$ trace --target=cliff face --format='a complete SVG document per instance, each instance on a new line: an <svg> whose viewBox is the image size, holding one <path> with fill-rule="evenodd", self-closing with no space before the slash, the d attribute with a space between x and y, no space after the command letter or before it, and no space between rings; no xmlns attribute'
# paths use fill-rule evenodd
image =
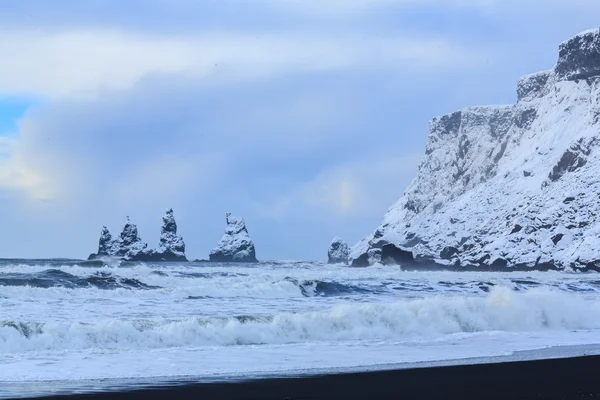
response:
<svg viewBox="0 0 600 400"><path fill-rule="evenodd" d="M401 199L390 208L379 229L352 248L353 265L367 265L376 262L432 262L460 267L552 267L595 268L600 267L600 87L600 29L583 32L560 45L559 60L554 69L522 78L517 85L518 101L516 105L497 107L473 107L431 120L425 154L416 177Z"/></svg>

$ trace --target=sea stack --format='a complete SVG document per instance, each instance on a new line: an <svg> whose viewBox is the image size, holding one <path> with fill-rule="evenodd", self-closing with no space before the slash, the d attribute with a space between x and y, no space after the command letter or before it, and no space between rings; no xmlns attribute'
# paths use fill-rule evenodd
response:
<svg viewBox="0 0 600 400"><path fill-rule="evenodd" d="M118 246L117 256L121 257L126 260L135 261L145 261L151 256L152 252L148 249L148 245L139 237L138 228L130 220L127 216L125 225L120 235Z"/></svg>
<svg viewBox="0 0 600 400"><path fill-rule="evenodd" d="M253 263L257 263L254 244L250 238L243 218L232 217L230 213L226 213L226 219L227 225L225 233L216 247L210 253L210 262L230 262Z"/></svg>
<svg viewBox="0 0 600 400"><path fill-rule="evenodd" d="M144 262L161 261L187 261L185 254L185 244L182 237L177 234L177 225L173 213L173 209L168 209L163 219L159 247L155 250L149 249L147 244L143 242L139 235L137 226L131 222L129 217L126 218L126 222L119 237L114 238L106 226L102 228L99 241L98 252L89 256L89 260L98 259L105 257L118 258L129 261L140 261Z"/></svg>
<svg viewBox="0 0 600 400"><path fill-rule="evenodd" d="M163 224L161 229L161 233L159 247L154 253L154 258L158 261L187 261L185 254L185 244L182 236L178 235L177 230L177 224L174 217L173 210L169 209L163 217Z"/></svg>
<svg viewBox="0 0 600 400"><path fill-rule="evenodd" d="M348 264L350 249L347 243L340 238L336 237L332 241L329 247L328 252L328 264Z"/></svg>
<svg viewBox="0 0 600 400"><path fill-rule="evenodd" d="M353 265L363 266L378 262L413 266L434 265L452 268L487 269L518 268L596 270L600 268L600 179L600 29L594 29L575 36L560 45L558 62L553 69L524 77L517 84L518 101L515 105L473 107L432 119L424 156L415 179L398 202L389 209L380 226L370 235L353 247L351 254Z"/></svg>

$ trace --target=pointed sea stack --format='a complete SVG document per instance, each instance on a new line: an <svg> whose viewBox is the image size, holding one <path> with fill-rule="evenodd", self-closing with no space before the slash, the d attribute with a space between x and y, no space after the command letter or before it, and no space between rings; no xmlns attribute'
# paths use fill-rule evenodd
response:
<svg viewBox="0 0 600 400"><path fill-rule="evenodd" d="M128 260L135 261L145 261L152 253L152 251L148 249L148 245L144 242L143 242L139 236L137 226L130 221L129 217L127 217L125 225L120 235L118 250L116 255Z"/></svg>
<svg viewBox="0 0 600 400"><path fill-rule="evenodd" d="M163 217L163 225L161 229L161 234L159 246L154 255L155 261L187 261L185 254L185 244L182 236L177 235L177 224L174 217L172 209L168 209Z"/></svg>
<svg viewBox="0 0 600 400"><path fill-rule="evenodd" d="M157 262L164 261L187 261L185 254L185 244L182 237L177 234L177 225L173 215L173 209L168 209L163 219L163 223L159 246L156 250L149 249L147 244L140 239L136 224L132 224L128 216L119 238L113 238L108 228L103 227L99 241L98 252L89 256L90 260L106 257L118 258L129 261Z"/></svg>
<svg viewBox="0 0 600 400"><path fill-rule="evenodd" d="M217 246L210 252L210 262L230 262L253 263L257 263L254 244L250 238L243 218L232 217L230 213L226 213L227 227L224 235Z"/></svg>
<svg viewBox="0 0 600 400"><path fill-rule="evenodd" d="M350 249L347 243L340 238L336 237L332 241L329 247L328 252L328 264L348 264L349 259Z"/></svg>

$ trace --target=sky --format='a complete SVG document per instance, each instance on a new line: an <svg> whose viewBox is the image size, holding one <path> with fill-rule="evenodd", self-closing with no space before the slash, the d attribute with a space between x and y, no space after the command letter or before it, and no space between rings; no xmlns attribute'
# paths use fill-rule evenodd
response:
<svg viewBox="0 0 600 400"><path fill-rule="evenodd" d="M206 259L224 232L226 211L245 218L260 259L323 260L332 237L340 236L352 245L375 229L386 211L403 193L415 175L424 151L430 119L468 106L515 103L518 77L554 66L560 42L583 30L596 28L600 2L592 0L532 0L96 0L4 0L0 9L0 254L0 258L84 257L95 251L103 224L118 235L128 215L138 226L143 240L154 246L158 243L162 214L172 206L190 258Z"/></svg>

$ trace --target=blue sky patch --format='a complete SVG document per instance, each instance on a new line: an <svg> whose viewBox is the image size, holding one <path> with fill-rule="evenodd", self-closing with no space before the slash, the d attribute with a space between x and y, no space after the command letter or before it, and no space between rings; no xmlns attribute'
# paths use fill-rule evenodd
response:
<svg viewBox="0 0 600 400"><path fill-rule="evenodd" d="M6 136L16 134L18 129L17 122L35 102L30 99L24 99L11 97L7 98L0 97L0 135Z"/></svg>

